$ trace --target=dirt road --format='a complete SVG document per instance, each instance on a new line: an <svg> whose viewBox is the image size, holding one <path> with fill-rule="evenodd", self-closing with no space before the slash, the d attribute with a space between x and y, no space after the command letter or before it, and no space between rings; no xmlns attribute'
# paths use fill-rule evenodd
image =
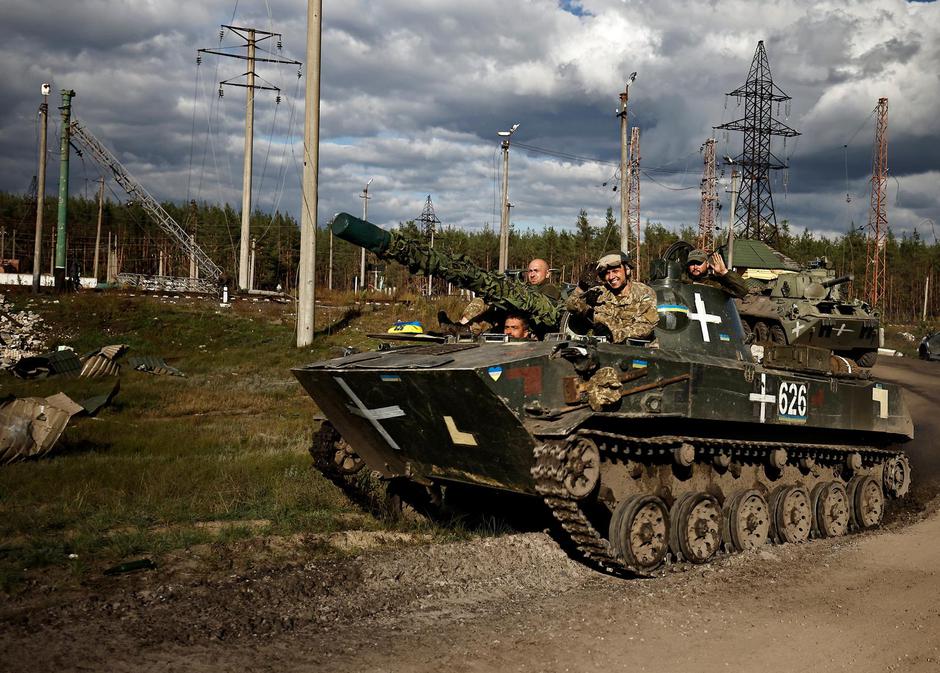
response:
<svg viewBox="0 0 940 673"><path fill-rule="evenodd" d="M216 559L204 566L187 557L162 571L104 580L68 597L36 591L0 607L0 669L14 671L142 670L247 671L677 671L940 671L940 523L934 498L924 512L906 512L879 532L796 546L784 545L721 559L705 567L673 569L652 580L623 581L598 575L569 560L546 535L538 533L482 539L467 543L410 547L332 562L303 563L306 540L255 543L250 567L241 567L232 559ZM940 428L940 364L898 359L879 365L878 375L905 385L918 436L909 451L921 484L936 484L940 451L934 449Z"/></svg>

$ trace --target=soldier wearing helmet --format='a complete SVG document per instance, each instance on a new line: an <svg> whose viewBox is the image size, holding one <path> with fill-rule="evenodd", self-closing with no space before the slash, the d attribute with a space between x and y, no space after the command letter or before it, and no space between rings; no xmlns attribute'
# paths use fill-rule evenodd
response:
<svg viewBox="0 0 940 673"><path fill-rule="evenodd" d="M621 252L612 252L604 255L597 261L596 274L602 284L586 289L581 287L566 300L565 308L572 313L586 318L594 323L595 329L599 326L609 331L614 343L622 343L630 339L650 339L658 320L656 294L650 287L632 279L632 270L636 267L629 256Z"/></svg>

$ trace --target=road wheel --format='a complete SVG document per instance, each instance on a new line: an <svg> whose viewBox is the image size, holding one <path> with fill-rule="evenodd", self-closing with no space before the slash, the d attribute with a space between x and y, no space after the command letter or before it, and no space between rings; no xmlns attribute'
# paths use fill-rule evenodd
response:
<svg viewBox="0 0 940 673"><path fill-rule="evenodd" d="M782 326L777 324L775 324L769 327L769 336L771 341L776 344L786 345L787 341L786 334Z"/></svg>
<svg viewBox="0 0 940 673"><path fill-rule="evenodd" d="M670 547L676 556L695 564L705 563L711 559L720 547L722 515L718 502L713 496L699 492L682 494L675 502L670 512Z"/></svg>
<svg viewBox="0 0 940 673"><path fill-rule="evenodd" d="M753 488L739 492L726 499L723 511L723 521L724 527L723 538L733 551L743 551L755 548L765 544L768 538L770 526L770 518L768 502L761 493Z"/></svg>
<svg viewBox="0 0 940 673"><path fill-rule="evenodd" d="M618 505L611 520L609 539L614 552L624 560L625 564L640 571L648 572L662 564L669 547L669 515L665 504L658 496L648 495L637 495L627 498Z"/></svg>
<svg viewBox="0 0 940 673"><path fill-rule="evenodd" d="M750 324L746 321L742 319L742 324L744 340L744 344L749 344L753 342L753 330Z"/></svg>
<svg viewBox="0 0 940 673"><path fill-rule="evenodd" d="M881 486L871 475L857 475L850 480L847 490L851 507L851 519L856 528L861 530L875 527L880 524L884 513L884 497Z"/></svg>
<svg viewBox="0 0 940 673"><path fill-rule="evenodd" d="M858 355L855 359L860 367L869 368L873 367L877 360L878 355L877 351L865 351Z"/></svg>
<svg viewBox="0 0 940 673"><path fill-rule="evenodd" d="M768 325L763 321L759 321L755 323L753 330L754 334L754 341L757 343L764 343L770 341L770 334Z"/></svg>
<svg viewBox="0 0 940 673"><path fill-rule="evenodd" d="M770 502L770 507L772 514L774 537L780 543L802 543L809 539L812 528L812 510L809 493L802 486L785 485L777 488L771 493Z"/></svg>
<svg viewBox="0 0 940 673"><path fill-rule="evenodd" d="M840 482L832 481L818 484L813 488L811 495L812 509L815 515L816 530L820 537L835 537L845 535L848 529L850 517L850 506L846 489Z"/></svg>

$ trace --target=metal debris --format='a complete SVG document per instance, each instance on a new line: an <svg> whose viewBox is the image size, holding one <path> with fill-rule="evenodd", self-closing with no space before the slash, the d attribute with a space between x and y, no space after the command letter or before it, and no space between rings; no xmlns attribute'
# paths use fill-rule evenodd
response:
<svg viewBox="0 0 940 673"><path fill-rule="evenodd" d="M158 375L166 375L184 377L184 373L178 369L167 364L163 358L156 356L132 356L127 359L128 366L138 371L150 373Z"/></svg>
<svg viewBox="0 0 940 673"><path fill-rule="evenodd" d="M71 417L84 411L83 407L62 393L46 398L9 398L0 404L0 464L5 464L32 457L43 457L49 453L64 430Z"/></svg>
<svg viewBox="0 0 940 673"><path fill-rule="evenodd" d="M104 570L104 574L110 576L141 570L151 570L157 567L155 562L148 558L122 563Z"/></svg>
<svg viewBox="0 0 940 673"><path fill-rule="evenodd" d="M77 376L82 368L82 363L78 356L69 347L44 354L24 357L11 366L11 371L16 377L24 379L39 379L57 375Z"/></svg>
<svg viewBox="0 0 940 673"><path fill-rule="evenodd" d="M115 376L120 373L120 365L117 361L127 350L129 347L123 344L105 346L82 357L83 367L79 376L88 377Z"/></svg>

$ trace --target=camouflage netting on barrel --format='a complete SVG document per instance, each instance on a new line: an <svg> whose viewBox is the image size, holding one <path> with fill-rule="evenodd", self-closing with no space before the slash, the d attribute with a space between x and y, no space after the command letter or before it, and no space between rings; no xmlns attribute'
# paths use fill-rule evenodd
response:
<svg viewBox="0 0 940 673"><path fill-rule="evenodd" d="M532 286L509 278L501 274L480 269L468 256L460 254L446 254L433 249L420 241L408 238L396 232L391 232L389 245L384 255L401 263L412 272L444 278L460 287L473 291L489 304L508 310L520 311L530 316L533 323L547 326L557 324L561 311L554 301L534 290Z"/></svg>

